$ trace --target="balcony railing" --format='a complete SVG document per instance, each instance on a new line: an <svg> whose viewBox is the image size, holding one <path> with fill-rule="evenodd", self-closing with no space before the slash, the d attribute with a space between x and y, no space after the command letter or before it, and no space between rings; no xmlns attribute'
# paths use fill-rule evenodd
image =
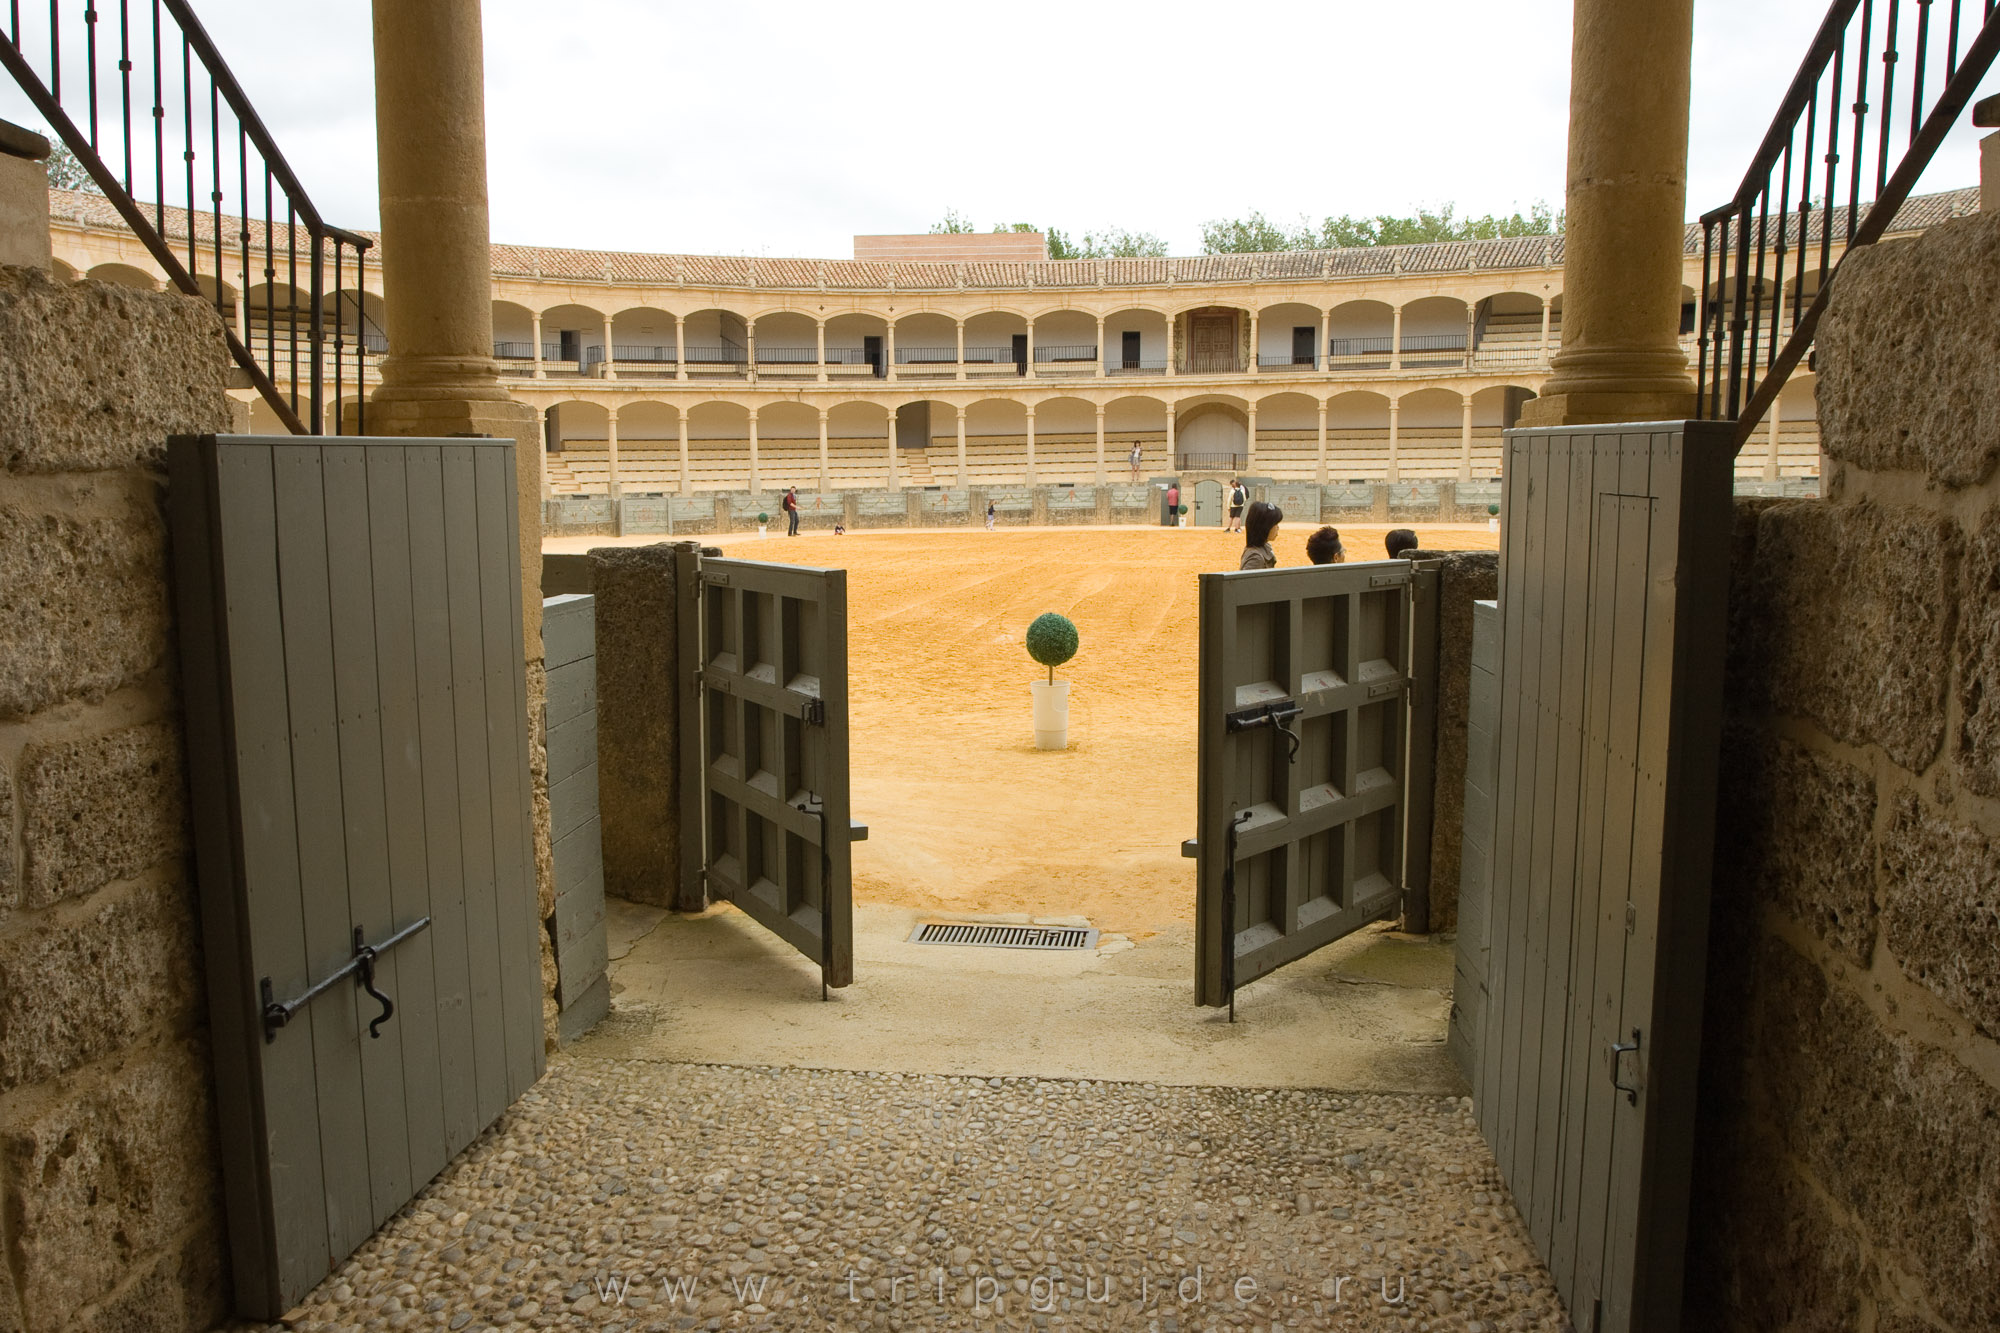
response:
<svg viewBox="0 0 2000 1333"><path fill-rule="evenodd" d="M1317 368L1316 359L1312 354L1295 354L1288 355L1268 356L1259 354L1258 365L1260 370L1277 371L1312 371Z"/></svg>
<svg viewBox="0 0 2000 1333"><path fill-rule="evenodd" d="M670 345L614 345L614 358L616 362L676 364L675 348Z"/></svg>
<svg viewBox="0 0 2000 1333"><path fill-rule="evenodd" d="M519 342L497 341L493 345L493 356L499 360L518 360L531 361L535 360L534 345L530 342Z"/></svg>
<svg viewBox="0 0 2000 1333"><path fill-rule="evenodd" d="M1097 347L1093 345L1054 345L1035 347L1034 360L1037 365L1048 364L1093 363L1097 360Z"/></svg>
<svg viewBox="0 0 2000 1333"><path fill-rule="evenodd" d="M912 346L898 345L895 360L898 365L957 365L958 353L955 346L942 347Z"/></svg>
<svg viewBox="0 0 2000 1333"><path fill-rule="evenodd" d="M744 348L731 346L689 346L684 349L683 360L685 364L708 366L740 366L748 364Z"/></svg>

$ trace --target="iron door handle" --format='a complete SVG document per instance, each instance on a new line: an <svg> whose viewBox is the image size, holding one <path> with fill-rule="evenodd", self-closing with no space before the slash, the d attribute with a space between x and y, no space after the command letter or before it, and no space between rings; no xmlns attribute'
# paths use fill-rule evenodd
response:
<svg viewBox="0 0 2000 1333"><path fill-rule="evenodd" d="M1610 1048L1610 1077L1615 1089L1625 1094L1628 1104L1636 1105L1639 1092L1638 1086L1625 1084L1619 1081L1619 1064L1623 1054L1639 1052L1641 1042L1641 1031L1635 1027L1632 1031L1630 1044L1613 1042Z"/></svg>

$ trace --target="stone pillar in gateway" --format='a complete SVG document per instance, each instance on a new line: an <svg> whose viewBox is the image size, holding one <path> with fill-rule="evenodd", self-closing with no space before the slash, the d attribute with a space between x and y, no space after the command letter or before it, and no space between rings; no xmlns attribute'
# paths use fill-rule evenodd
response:
<svg viewBox="0 0 2000 1333"><path fill-rule="evenodd" d="M374 0L373 15L384 322L389 344L369 414L370 428L388 436L509 436L517 441L525 651L529 661L540 662L540 433L535 409L514 401L500 383L493 348L480 0Z"/></svg>
<svg viewBox="0 0 2000 1333"><path fill-rule="evenodd" d="M1575 0L1561 349L1541 395L1522 409L1521 426L1547 426L1686 418L1696 405L1678 335L1683 248L1693 1Z"/></svg>

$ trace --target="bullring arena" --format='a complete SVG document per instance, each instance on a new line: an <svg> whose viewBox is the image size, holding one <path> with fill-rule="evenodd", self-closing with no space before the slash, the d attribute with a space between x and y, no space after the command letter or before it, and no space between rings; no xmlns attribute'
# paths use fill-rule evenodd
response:
<svg viewBox="0 0 2000 1333"><path fill-rule="evenodd" d="M1178 845L1194 832L1197 576L1236 567L1243 539L1220 532L1150 527L881 532L839 536L809 521L800 538L725 538L726 554L848 570L852 808L871 833L855 850L855 896L858 904L975 914L1082 915L1103 929L1140 937L1193 919L1193 883ZM1028 684L1042 673L1022 648L1026 626L1040 613L1054 610L1078 624L1081 651L1058 675L1073 683L1070 746L1063 752L1038 752L1032 742ZM1414 525L1426 548L1495 550L1498 535L1484 526ZM1384 525L1340 527L1349 560L1383 560ZM1275 542L1282 567L1303 565L1309 525L1287 522ZM585 550L603 539L563 538L548 542L551 551Z"/></svg>

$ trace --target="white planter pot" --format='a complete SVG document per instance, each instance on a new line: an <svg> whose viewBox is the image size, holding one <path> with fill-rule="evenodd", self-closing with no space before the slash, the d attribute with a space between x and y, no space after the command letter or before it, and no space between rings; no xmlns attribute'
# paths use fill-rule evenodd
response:
<svg viewBox="0 0 2000 1333"><path fill-rule="evenodd" d="M1189 524L1189 515L1182 514L1177 516L1177 527L1186 528Z"/></svg>
<svg viewBox="0 0 2000 1333"><path fill-rule="evenodd" d="M1067 748L1068 712L1070 681L1038 681L1031 683L1034 731L1036 748L1044 750L1060 750Z"/></svg>
<svg viewBox="0 0 2000 1333"><path fill-rule="evenodd" d="M766 525L759 525L757 531L759 537L763 538L767 536L767 530Z"/></svg>

